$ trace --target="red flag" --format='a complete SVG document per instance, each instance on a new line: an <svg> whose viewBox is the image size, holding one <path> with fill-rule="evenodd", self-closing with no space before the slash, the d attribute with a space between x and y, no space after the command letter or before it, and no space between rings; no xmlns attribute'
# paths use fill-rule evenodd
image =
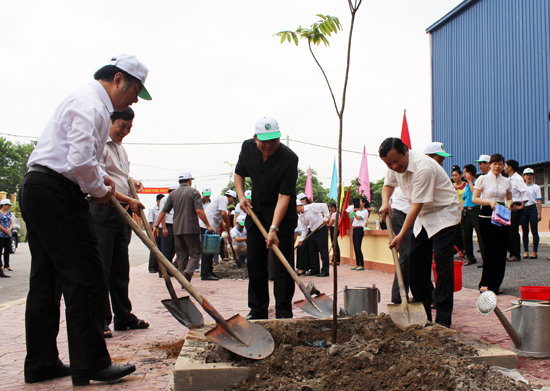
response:
<svg viewBox="0 0 550 391"><path fill-rule="evenodd" d="M401 140L407 145L409 149L412 149L411 144L406 116L406 110L404 110L403 123L402 122Z"/></svg>
<svg viewBox="0 0 550 391"><path fill-rule="evenodd" d="M349 199L350 191L352 186L351 185L348 189L345 199L341 214L341 218L339 222L339 230L341 238L343 238L346 234L350 226L349 215L346 211L349 205Z"/></svg>

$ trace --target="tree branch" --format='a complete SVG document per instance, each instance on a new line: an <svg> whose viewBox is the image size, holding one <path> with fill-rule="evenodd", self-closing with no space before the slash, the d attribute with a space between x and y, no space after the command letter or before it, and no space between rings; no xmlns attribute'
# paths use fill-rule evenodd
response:
<svg viewBox="0 0 550 391"><path fill-rule="evenodd" d="M313 52L311 46L311 42L309 38L308 41L308 45L310 52L321 71L322 72L325 79L331 95L336 112L339 118L340 118L341 115L338 109L336 101L331 87L327 77L322 67L316 58ZM349 60L349 54L348 56L348 62Z"/></svg>

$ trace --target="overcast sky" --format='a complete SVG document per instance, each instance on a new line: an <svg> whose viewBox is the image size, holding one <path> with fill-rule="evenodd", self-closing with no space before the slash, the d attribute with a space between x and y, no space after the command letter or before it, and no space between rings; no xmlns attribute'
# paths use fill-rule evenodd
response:
<svg viewBox="0 0 550 391"><path fill-rule="evenodd" d="M331 81L339 106L341 101L350 18L346 0L300 0L120 1L116 0L72 1L3 1L0 22L2 63L0 105L0 134L12 141L29 141L24 138L9 137L4 134L38 137L58 103L68 94L92 80L93 73L118 53L134 54L151 69L146 84L154 100L133 104L136 115L132 132L124 141L130 157L132 176L143 180L146 186L166 186L176 181L179 170L191 170L198 188L211 185L214 194L218 194L228 181L238 157L241 142L252 136L255 120L266 115L276 118L280 125L283 141L290 137L290 146L300 157L299 167L306 172L309 165L317 171L322 184L328 188L337 151L303 144L296 141L338 147L338 120L327 87L303 40L298 47L288 43L281 45L274 33L312 24L317 21L316 13L339 17L344 30L330 38L331 48L317 47L313 49ZM381 141L387 137L400 135L403 112L406 108L413 149L422 149L431 141L429 37L424 30L459 4L460 0L390 0L381 2L364 1L357 15L353 37L352 58L345 115L343 148L349 150L376 154ZM346 184L359 175L361 154L343 153L344 180ZM368 156L370 179L374 182L385 175L385 166L377 156ZM176 145L152 146L147 143L215 143L223 145Z"/></svg>

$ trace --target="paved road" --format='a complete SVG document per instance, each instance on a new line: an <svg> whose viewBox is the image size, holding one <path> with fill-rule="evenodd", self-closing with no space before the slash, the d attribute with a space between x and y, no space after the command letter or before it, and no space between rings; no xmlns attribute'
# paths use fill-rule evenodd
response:
<svg viewBox="0 0 550 391"><path fill-rule="evenodd" d="M20 243L16 253L10 256L10 265L14 272L7 272L12 278L0 278L0 304L4 304L13 301L23 299L26 297L28 290L28 282L30 270L30 252L27 243ZM149 261L149 251L136 235L133 235L130 247L130 262L131 266L136 266Z"/></svg>

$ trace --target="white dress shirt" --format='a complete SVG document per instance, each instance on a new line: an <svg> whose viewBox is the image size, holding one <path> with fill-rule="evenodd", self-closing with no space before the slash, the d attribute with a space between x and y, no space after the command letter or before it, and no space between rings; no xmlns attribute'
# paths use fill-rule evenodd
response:
<svg viewBox="0 0 550 391"><path fill-rule="evenodd" d="M403 192L400 187L396 188L395 187L391 197L390 198L390 204L392 208L400 211L406 214L410 211L411 205L410 201L406 198Z"/></svg>
<svg viewBox="0 0 550 391"><path fill-rule="evenodd" d="M158 205L156 204L149 210L148 219L148 223L152 223L154 225L155 224L159 214L160 214L160 209Z"/></svg>
<svg viewBox="0 0 550 391"><path fill-rule="evenodd" d="M105 144L108 139L110 131L110 117L114 109L109 96L102 85L97 81L93 81L88 85L74 92L61 102L45 127L36 146L29 159L27 166L40 165L47 167L59 173L78 184L83 193L87 193L94 197L102 197L108 192L103 180L105 173L100 167L100 162Z"/></svg>
<svg viewBox="0 0 550 391"><path fill-rule="evenodd" d="M362 227L364 228L366 226L369 215L369 211L366 209L362 209L364 210L358 210L354 212L353 222L352 223L352 227Z"/></svg>
<svg viewBox="0 0 550 391"><path fill-rule="evenodd" d="M516 172L510 177L512 184L512 201L521 203L529 200L529 190L522 177Z"/></svg>
<svg viewBox="0 0 550 391"><path fill-rule="evenodd" d="M122 194L131 198L132 198L128 182L130 167L127 152L122 144L109 139L105 146L100 165L103 170L115 181L116 190Z"/></svg>
<svg viewBox="0 0 550 391"><path fill-rule="evenodd" d="M529 199L527 203L526 202L526 206L537 204L537 200L541 200L542 198L541 194L541 190L539 186L535 184L534 184L527 186L529 190Z"/></svg>
<svg viewBox="0 0 550 391"><path fill-rule="evenodd" d="M208 206L205 210L206 215L209 222L213 228L216 233L218 228L221 224L223 220L221 213L221 211L227 211L228 204L228 200L227 196L222 195L215 198Z"/></svg>
<svg viewBox="0 0 550 391"><path fill-rule="evenodd" d="M498 202L505 203L506 199L506 193L512 191L513 187L512 183L509 178L505 178L499 174L497 178L490 170L488 173L478 178L474 186L474 189L480 190L483 196L482 198L485 200Z"/></svg>
<svg viewBox="0 0 550 391"><path fill-rule="evenodd" d="M171 209L169 213L165 213L165 223L168 224L173 224L174 209ZM168 196L161 199L159 207L161 211L163 210L167 200L170 195L169 193Z"/></svg>
<svg viewBox="0 0 550 391"><path fill-rule="evenodd" d="M419 152L410 150L409 155L409 161L405 173L397 173L389 168L383 184L395 188L399 186L407 199L412 203L423 203L422 207L415 222L413 233L416 237L422 229L426 229L427 235L431 237L443 229L458 224L460 220L460 205L457 194L447 174L435 160Z"/></svg>
<svg viewBox="0 0 550 391"><path fill-rule="evenodd" d="M198 217L199 225L201 228L206 229L207 229L207 227L205 223L204 223L200 217ZM205 203L203 199L203 208L205 211L207 207L210 203L210 201Z"/></svg>
<svg viewBox="0 0 550 391"><path fill-rule="evenodd" d="M323 203L312 203L304 206L304 213L302 219L302 227L301 242L305 239L307 235L307 226L312 232L316 229L322 224L328 222L330 215L327 205Z"/></svg>

